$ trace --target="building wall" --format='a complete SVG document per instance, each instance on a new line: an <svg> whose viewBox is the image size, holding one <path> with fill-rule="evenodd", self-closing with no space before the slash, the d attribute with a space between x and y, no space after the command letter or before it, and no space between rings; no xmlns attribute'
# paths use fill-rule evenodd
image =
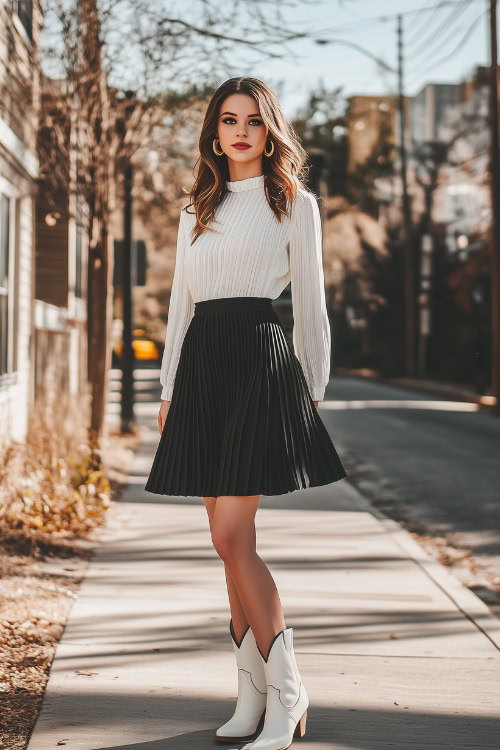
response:
<svg viewBox="0 0 500 750"><path fill-rule="evenodd" d="M68 245L69 238L68 197L67 191L51 189L50 179L44 179L40 182L36 205L36 212L35 295L36 299L61 307L66 307L68 303L69 258ZM45 217L56 211L59 215L54 225L47 224Z"/></svg>
<svg viewBox="0 0 500 750"><path fill-rule="evenodd" d="M36 152L36 136L39 107L39 84L38 43L42 17L39 2L33 2L33 25L29 33L23 26L10 1L0 0L0 192L11 200L9 256L9 270L5 288L8 292L9 304L8 327L8 357L0 377L0 444L12 439L21 441L26 433L32 388L31 357L32 346L34 221L34 205L38 167Z"/></svg>
<svg viewBox="0 0 500 750"><path fill-rule="evenodd" d="M381 137L387 137L393 145L396 139L395 128L395 106L392 98L385 96L354 96L349 99L349 104L347 116L348 128L348 173L352 173L358 165L365 163L380 142Z"/></svg>
<svg viewBox="0 0 500 750"><path fill-rule="evenodd" d="M0 193L10 195L13 206L12 240L10 244L9 305L8 334L9 349L8 358L8 371L0 375L0 443L10 438L22 440L26 433L31 387L30 357L32 322L32 264L33 242L33 198L29 193L32 186L30 180L24 179L9 166L5 159L0 157ZM15 185L8 179L10 176L15 180Z"/></svg>
<svg viewBox="0 0 500 750"><path fill-rule="evenodd" d="M443 84L429 83L415 96L411 98L410 113L410 127L412 140L416 142L435 141L438 137L439 128L446 114L447 109L456 105L461 101L463 94L463 88L461 84Z"/></svg>
<svg viewBox="0 0 500 750"><path fill-rule="evenodd" d="M87 269L88 241L84 226L86 213L82 196L77 196L73 188L77 183L77 168L83 156L79 151L79 144L84 141L81 131L83 126L78 117L78 105L74 100L71 104L65 82L44 77L42 88L42 106L38 143L42 177L39 182L39 191L36 202L35 307L35 343L34 348L35 400L42 399L49 402L62 391L76 397L83 396L87 389L87 368L81 364L86 361L87 343ZM62 145L54 133L53 122L58 123L65 140Z"/></svg>

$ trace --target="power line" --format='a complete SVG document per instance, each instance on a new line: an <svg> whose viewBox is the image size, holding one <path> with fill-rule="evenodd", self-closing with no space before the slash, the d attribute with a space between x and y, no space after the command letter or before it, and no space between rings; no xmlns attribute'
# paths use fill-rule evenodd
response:
<svg viewBox="0 0 500 750"><path fill-rule="evenodd" d="M391 19L403 20L404 16L412 16L432 12L431 18L446 7L453 7L452 12L447 14L445 21L440 23L437 29L424 42L417 50L415 54L423 52L439 34L444 24L448 24L453 17L457 18L469 7L475 2L484 2L484 0L442 0L438 4L422 7L396 14L382 15L365 20L370 27L376 22L385 22ZM329 31L347 29L355 31L363 31L363 25L357 22L330 28L318 33L315 42L323 44L332 43L350 47L361 52L376 62L379 72L383 71L392 73L396 72L393 67L361 45L341 39L328 39L327 35ZM467 30L459 45L446 56L424 69L426 72L454 55L460 49L460 45L467 40L474 30L482 14L481 13ZM422 70L415 76L411 76L410 86L417 79ZM447 34L446 40L451 42L451 35ZM311 37L315 37L314 32Z"/></svg>
<svg viewBox="0 0 500 750"><path fill-rule="evenodd" d="M409 55L408 59L412 68L412 73L416 63L420 71L420 66L424 63L430 63L426 68L426 70L436 64L436 58L444 53L455 40L465 27L467 22L474 23L477 16L470 16L468 20L464 19L464 23L457 26L452 23L450 27L449 32L439 36L434 42L429 41L428 49L421 50L419 54L413 55ZM423 61L415 63L415 59L421 58L425 52L425 57ZM471 12L477 11L477 8Z"/></svg>
<svg viewBox="0 0 500 750"><path fill-rule="evenodd" d="M434 61L427 67L419 69L418 74L413 79L413 81L417 80L420 75L427 72L432 69L437 67L451 58L459 51L472 34L487 10L483 10L474 20L460 40L453 50L446 55Z"/></svg>
<svg viewBox="0 0 500 750"><path fill-rule="evenodd" d="M424 68L422 72L425 72L429 70L433 67L438 66L449 59L454 56L454 55L468 39L471 35L477 26L482 17L486 11L482 11L474 20L461 39L454 49L448 54L434 62L430 67Z"/></svg>
<svg viewBox="0 0 500 750"><path fill-rule="evenodd" d="M421 13L452 6L456 7L461 5L464 0L443 0L440 3L429 6L422 6L409 11L404 11L400 13L386 14L372 17L365 19L364 23L357 21L343 24L323 29L316 34L323 36L329 33L336 33L351 29L356 31L371 27L375 23L385 22L397 19L399 16L403 17L422 14ZM484 2L484 0L468 0L469 3ZM310 36L314 39L314 31Z"/></svg>
<svg viewBox="0 0 500 750"><path fill-rule="evenodd" d="M386 21L393 18L398 20L398 24L402 23L404 16L411 16L434 11L431 18L435 16L437 11L441 10L447 6L453 6L452 12L447 15L445 21L440 23L438 27L420 46L414 54L422 53L439 34L444 25L449 23L453 18L458 19L467 7L471 6L473 2L484 2L484 0L460 0L453 2L449 0L443 0L439 3L431 6L426 6L397 14L382 15L366 20L370 24L379 21ZM384 60L360 45L343 39L331 39L325 38L325 33L334 29L339 30L355 26L357 31L363 30L359 23L350 23L323 31L315 40L317 44L338 44L356 49L367 56L375 62L380 73L396 73L395 69ZM456 54L473 33L485 11L483 10L472 22L456 46L447 54L422 69L415 71L415 75L410 75L409 85L413 85L423 74L447 61ZM445 41L451 41L452 35L448 34ZM386 86L390 89L391 85L386 82ZM310 37L315 39L314 34Z"/></svg>
<svg viewBox="0 0 500 750"><path fill-rule="evenodd" d="M449 29L449 33L443 35L441 39L436 40L436 43L431 45L430 49L426 51L424 62L428 62L434 58L437 54L441 54L448 47L449 43L453 43L458 34L461 33L467 21L468 19L463 19L465 23L460 25L457 27L453 26ZM415 64L415 57L410 56L409 61ZM421 59L422 53L416 57ZM472 21L469 17L468 21Z"/></svg>
<svg viewBox="0 0 500 750"><path fill-rule="evenodd" d="M420 38L421 33L432 23L435 16L439 15L440 9L441 11L446 4L444 2L440 2L436 7L435 5L434 11L429 18L426 19L418 28L414 33L412 37L407 41L407 47L412 45L416 39ZM418 15L421 15L423 11L422 12L422 8Z"/></svg>
<svg viewBox="0 0 500 750"><path fill-rule="evenodd" d="M412 51L412 56L418 56L423 51L428 48L431 43L437 38L443 29L449 26L450 22L454 22L460 18L461 16L469 6L468 0L464 1L456 8L451 11L438 26L417 48L418 49Z"/></svg>

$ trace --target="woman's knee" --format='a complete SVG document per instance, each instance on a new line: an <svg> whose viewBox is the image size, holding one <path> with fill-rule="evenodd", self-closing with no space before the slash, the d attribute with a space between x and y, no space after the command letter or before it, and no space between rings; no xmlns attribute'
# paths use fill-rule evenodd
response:
<svg viewBox="0 0 500 750"><path fill-rule="evenodd" d="M235 529L224 528L220 529L216 526L212 528L212 542L215 549L220 558L225 562L230 563L234 559L238 545L238 535Z"/></svg>
<svg viewBox="0 0 500 750"><path fill-rule="evenodd" d="M249 555L255 554L254 538L253 532L249 538L241 529L228 527L220 528L215 524L211 534L213 545L218 555L230 568L235 568L238 564L247 560Z"/></svg>
<svg viewBox="0 0 500 750"><path fill-rule="evenodd" d="M248 555L255 554L255 528L254 519L260 496L253 497L233 497L217 498L216 508L212 518L211 529L212 542L218 554L224 562L233 567L240 562L247 559Z"/></svg>

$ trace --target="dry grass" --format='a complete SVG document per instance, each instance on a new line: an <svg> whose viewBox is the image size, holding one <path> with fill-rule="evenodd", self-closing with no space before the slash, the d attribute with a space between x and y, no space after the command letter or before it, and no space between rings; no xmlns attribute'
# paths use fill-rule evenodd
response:
<svg viewBox="0 0 500 750"><path fill-rule="evenodd" d="M98 446L87 441L85 425L86 410L60 394L53 405L39 403L31 416L26 442L4 445L0 459L0 596L2 602L0 620L0 746L13 750L24 750L37 717L55 651L108 509L120 493L120 478L108 479L108 468ZM134 435L124 439L114 435L106 444L113 460L135 445Z"/></svg>
<svg viewBox="0 0 500 750"><path fill-rule="evenodd" d="M102 469L101 455L97 445L88 443L84 424L85 411L74 407L66 395L62 394L50 407L43 403L38 403L30 419L28 434L25 443L12 442L5 447L1 458L0 485L0 522L4 528L43 531L63 537L69 535L84 535L103 519L105 510L110 505L109 483Z"/></svg>
<svg viewBox="0 0 500 750"><path fill-rule="evenodd" d="M22 550L24 537L13 537L3 540L0 549L2 612L0 623L0 745L11 750L23 750L36 720L42 699L55 649L63 630L90 552L84 548L79 548L68 543L51 546L49 541L45 540L42 553L40 545L36 559L29 552L30 546L26 544L24 555ZM54 562L60 569L60 573L54 572Z"/></svg>

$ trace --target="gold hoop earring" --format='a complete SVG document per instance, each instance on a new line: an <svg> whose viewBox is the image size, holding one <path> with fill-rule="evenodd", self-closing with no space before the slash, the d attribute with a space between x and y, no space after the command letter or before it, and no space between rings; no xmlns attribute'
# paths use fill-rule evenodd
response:
<svg viewBox="0 0 500 750"><path fill-rule="evenodd" d="M216 155L220 156L224 155L225 152L221 149L221 152L217 151L217 147L216 145L218 141L219 141L219 146L220 144L219 138L214 138L213 143L213 150Z"/></svg>
<svg viewBox="0 0 500 750"><path fill-rule="evenodd" d="M274 152L274 144L271 140L271 150L269 153L265 150L264 149L264 154L266 157L270 157ZM267 146L267 141L266 144Z"/></svg>

